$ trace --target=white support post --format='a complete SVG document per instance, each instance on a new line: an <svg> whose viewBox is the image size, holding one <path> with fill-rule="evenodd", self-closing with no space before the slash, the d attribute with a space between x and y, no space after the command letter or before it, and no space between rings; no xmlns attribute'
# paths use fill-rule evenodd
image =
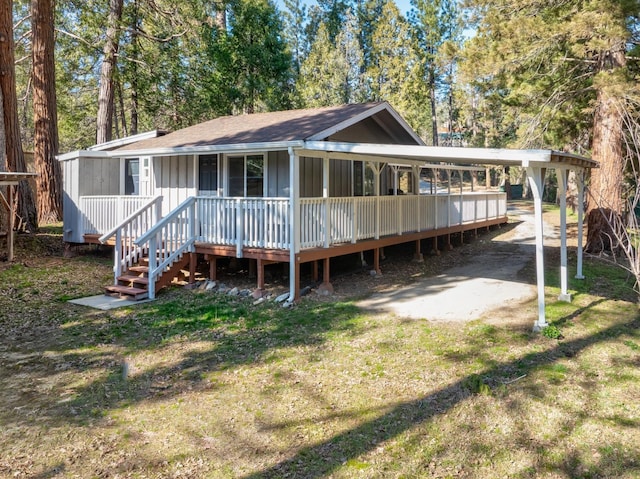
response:
<svg viewBox="0 0 640 479"><path fill-rule="evenodd" d="M448 185L447 198L447 207L448 211L447 222L447 227L451 227L451 171L447 170Z"/></svg>
<svg viewBox="0 0 640 479"><path fill-rule="evenodd" d="M577 269L575 278L581 280L586 279L583 275L583 240L584 218L584 195L585 173L584 169L576 172L576 178L578 189L578 216L577 259Z"/></svg>
<svg viewBox="0 0 640 479"><path fill-rule="evenodd" d="M118 284L118 278L122 273L122 249L123 251L122 242L122 232L120 228L118 228L115 235L114 258L114 285Z"/></svg>
<svg viewBox="0 0 640 479"><path fill-rule="evenodd" d="M459 224L462 225L464 221L464 215L463 186L463 171L461 170L459 171L460 185L459 207L460 215L460 219Z"/></svg>
<svg viewBox="0 0 640 479"><path fill-rule="evenodd" d="M158 248L157 235L153 235L149 241L148 269L148 295L149 299L155 299L155 271L157 267L157 254Z"/></svg>
<svg viewBox="0 0 640 479"><path fill-rule="evenodd" d="M196 238L198 224L197 223L196 213L197 209L196 207L197 203L197 200L190 205L189 210L189 240L192 240ZM195 249L193 243L189 249L190 252L193 252Z"/></svg>
<svg viewBox="0 0 640 479"><path fill-rule="evenodd" d="M438 206L437 185L438 170L434 169L432 170L433 176L433 181L431 185L433 189L434 193L434 229L438 230Z"/></svg>
<svg viewBox="0 0 640 479"><path fill-rule="evenodd" d="M300 172L299 157L297 152L293 148L289 147L288 152L289 152L290 190L290 264L290 290L288 302L293 302L297 295L298 282L299 280L298 275L297 254L300 249L300 195L299 191L300 183ZM328 223L325 227L329 229Z"/></svg>
<svg viewBox="0 0 640 479"><path fill-rule="evenodd" d="M567 237L566 198L566 193L568 178L568 171L565 169L558 169L556 172L558 180L558 193L560 196L560 200L561 256L561 273L560 277L561 281L561 292L558 298L560 301L571 302L571 294L568 293L568 279L567 256Z"/></svg>
<svg viewBox="0 0 640 479"><path fill-rule="evenodd" d="M243 199L236 199L236 251L236 258L243 258L244 229L244 222Z"/></svg>
<svg viewBox="0 0 640 479"><path fill-rule="evenodd" d="M328 155L323 155L323 186L324 222L325 226L324 237L324 247L329 249L331 237L330 214L329 187L330 175L330 160Z"/></svg>
<svg viewBox="0 0 640 479"><path fill-rule="evenodd" d="M544 246L543 235L544 233L542 211L543 175L543 169L539 167L533 167L529 166L527 169L527 174L530 184L534 200L536 243L536 264L537 282L538 304L538 318L532 329L537 332L548 326L545 315L545 291L544 268Z"/></svg>
<svg viewBox="0 0 640 479"><path fill-rule="evenodd" d="M382 167L380 163L370 163L370 167L374 174L374 184L376 201L376 205L375 209L376 213L375 222L375 228L374 239L379 239L380 235L380 178Z"/></svg>
<svg viewBox="0 0 640 479"><path fill-rule="evenodd" d="M403 223L402 214L402 207L401 203L398 198L399 183L398 178L399 166L393 165L391 167L393 171L394 185L394 189L393 196L395 197L396 211L396 229L397 235L402 235L402 221Z"/></svg>

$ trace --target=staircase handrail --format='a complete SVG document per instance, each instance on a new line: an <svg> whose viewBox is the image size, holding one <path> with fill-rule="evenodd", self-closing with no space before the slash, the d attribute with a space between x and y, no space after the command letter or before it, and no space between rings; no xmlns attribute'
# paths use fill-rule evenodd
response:
<svg viewBox="0 0 640 479"><path fill-rule="evenodd" d="M183 211L192 204L196 202L196 197L192 196L185 200L167 215L160 220L156 223L142 235L135 240L134 239L134 244L141 245L149 241L151 237L158 233L166 224L172 221Z"/></svg>
<svg viewBox="0 0 640 479"><path fill-rule="evenodd" d="M196 239L196 197L192 196L185 200L177 207L134 241L135 245L142 248L148 243L149 258L148 267L148 297L153 300L155 296L156 283L165 269L170 267L186 252L191 251ZM159 238L164 228L182 215L186 210L187 214L184 235L170 238ZM162 251L160 261L157 257L158 251Z"/></svg>
<svg viewBox="0 0 640 479"><path fill-rule="evenodd" d="M117 233L117 231L124 227L133 221L147 210L162 200L163 197L160 195L154 197L148 202L139 208L130 215L120 223L104 234L99 238L100 243L105 243Z"/></svg>

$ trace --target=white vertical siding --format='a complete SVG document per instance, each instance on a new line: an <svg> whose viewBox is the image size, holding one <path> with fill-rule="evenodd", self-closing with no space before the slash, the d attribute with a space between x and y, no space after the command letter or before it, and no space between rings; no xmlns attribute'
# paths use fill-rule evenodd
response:
<svg viewBox="0 0 640 479"><path fill-rule="evenodd" d="M81 221L79 217L80 213L78 208L79 198L79 158L61 162L63 178L63 222L64 226L63 233L63 240L67 242L82 242L82 234L79 228Z"/></svg>
<svg viewBox="0 0 640 479"><path fill-rule="evenodd" d="M165 216L190 196L196 195L195 174L195 162L194 155L183 155L177 156L157 157L153 159L152 179L154 195L163 195L162 215Z"/></svg>

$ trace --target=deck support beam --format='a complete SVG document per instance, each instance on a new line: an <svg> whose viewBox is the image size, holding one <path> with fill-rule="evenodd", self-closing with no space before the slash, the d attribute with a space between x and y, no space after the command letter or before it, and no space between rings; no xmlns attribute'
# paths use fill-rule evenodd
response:
<svg viewBox="0 0 640 479"><path fill-rule="evenodd" d="M205 257L209 264L209 278L212 282L217 280L217 256L213 255L206 254Z"/></svg>
<svg viewBox="0 0 640 479"><path fill-rule="evenodd" d="M380 267L380 262L381 252L382 248L375 248L373 251L373 260L374 264L373 267L376 275L381 275L382 273Z"/></svg>
<svg viewBox="0 0 640 479"><path fill-rule="evenodd" d="M540 331L548 325L545 314L545 290L544 267L544 244L543 235L544 233L542 211L542 204L543 182L545 173L545 169L538 167L527 166L527 175L529 180L534 201L536 244L536 263L537 283L538 305L538 317L533 326L533 331Z"/></svg>
<svg viewBox="0 0 640 479"><path fill-rule="evenodd" d="M421 239L420 241L419 239L415 241L415 251L413 261L419 263L423 263L424 259L423 255L421 251Z"/></svg>
<svg viewBox="0 0 640 479"><path fill-rule="evenodd" d="M189 284L193 284L195 281L195 277L198 257L198 253L189 253L189 281L188 279Z"/></svg>
<svg viewBox="0 0 640 479"><path fill-rule="evenodd" d="M327 257L322 260L323 264L323 280L321 284L318 288L318 293L326 295L332 294L334 291L333 287L330 281L330 258Z"/></svg>

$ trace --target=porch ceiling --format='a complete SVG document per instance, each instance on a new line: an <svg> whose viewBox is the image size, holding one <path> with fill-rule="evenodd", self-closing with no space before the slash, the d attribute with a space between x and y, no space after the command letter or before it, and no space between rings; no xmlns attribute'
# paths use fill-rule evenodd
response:
<svg viewBox="0 0 640 479"><path fill-rule="evenodd" d="M527 167L531 166L568 169L577 168L598 168L598 163L591 159L577 155L553 150L492 149L485 148L443 147L349 143L306 141L300 155L314 156L318 152L328 152L332 158L389 162L412 165L421 165L442 162L453 164L499 165Z"/></svg>

